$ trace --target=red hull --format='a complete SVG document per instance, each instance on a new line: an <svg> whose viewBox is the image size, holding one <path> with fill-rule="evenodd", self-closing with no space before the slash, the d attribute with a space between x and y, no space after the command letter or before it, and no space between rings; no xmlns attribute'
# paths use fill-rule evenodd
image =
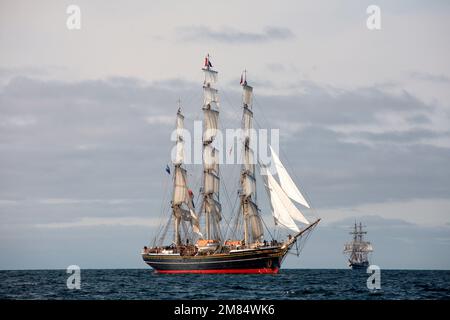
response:
<svg viewBox="0 0 450 320"><path fill-rule="evenodd" d="M156 273L165 274L275 274L279 272L279 268L258 268L256 269L220 269L198 270L155 270Z"/></svg>

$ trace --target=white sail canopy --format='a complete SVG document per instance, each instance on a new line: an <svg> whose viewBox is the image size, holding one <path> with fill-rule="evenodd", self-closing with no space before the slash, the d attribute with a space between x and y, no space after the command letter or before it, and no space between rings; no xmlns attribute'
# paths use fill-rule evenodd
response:
<svg viewBox="0 0 450 320"><path fill-rule="evenodd" d="M182 164L184 161L184 141L182 140L178 141L177 141L176 145L175 158L172 162L176 165Z"/></svg>
<svg viewBox="0 0 450 320"><path fill-rule="evenodd" d="M219 99L218 90L210 87L204 87L204 103L203 103L205 106L213 102L219 102Z"/></svg>
<svg viewBox="0 0 450 320"><path fill-rule="evenodd" d="M292 179L283 165L280 160L278 156L271 146L270 147L271 152L272 156L273 161L274 160L278 175L280 180L280 184L282 188L291 199L303 205L308 208L310 208L310 206L296 186Z"/></svg>
<svg viewBox="0 0 450 320"><path fill-rule="evenodd" d="M243 87L243 103L248 106L251 106L252 102L253 95L252 93L253 89L251 86L245 85Z"/></svg>
<svg viewBox="0 0 450 320"><path fill-rule="evenodd" d="M183 137L184 123L184 117L181 113L181 111L178 111L176 121L176 130L177 138L181 138Z"/></svg>
<svg viewBox="0 0 450 320"><path fill-rule="evenodd" d="M274 217L278 223L284 226L297 232L299 232L299 230L293 219L301 222L305 224L309 224L309 222L299 210L295 206L268 170L265 170L266 178L266 186L268 189Z"/></svg>
<svg viewBox="0 0 450 320"><path fill-rule="evenodd" d="M218 122L219 112L215 110L209 109L204 109L204 127L205 125L203 136L203 140L206 141L212 141L213 139L216 135L218 127Z"/></svg>
<svg viewBox="0 0 450 320"><path fill-rule="evenodd" d="M204 193L207 194L218 193L219 191L219 177L213 173L209 172L205 172L204 178L205 176L204 187Z"/></svg>
<svg viewBox="0 0 450 320"><path fill-rule="evenodd" d="M258 212L257 206L254 202L250 201L248 203L248 219L250 226L252 237L254 240L258 240L263 236L264 232L262 222Z"/></svg>
<svg viewBox="0 0 450 320"><path fill-rule="evenodd" d="M199 221L198 217L195 212L191 209L190 211L191 217L191 224L194 232L203 237L202 233L200 232L200 228Z"/></svg>
<svg viewBox="0 0 450 320"><path fill-rule="evenodd" d="M209 144L204 146L204 151L203 149L204 154L203 157L204 165L204 169L207 170L213 170L217 175L219 172L219 157L218 150Z"/></svg>
<svg viewBox="0 0 450 320"><path fill-rule="evenodd" d="M175 168L175 175L173 199L173 204L175 205L179 205L183 203L188 203L189 199L189 196L187 188L186 177L186 170L178 166L176 167Z"/></svg>
<svg viewBox="0 0 450 320"><path fill-rule="evenodd" d="M251 138L250 137L252 127L253 115L252 111L246 108L244 108L243 117L243 131L245 141Z"/></svg>
<svg viewBox="0 0 450 320"><path fill-rule="evenodd" d="M249 147L245 147L244 150L244 168L245 170L253 175L254 175L254 167L255 163L254 156L254 152Z"/></svg>
<svg viewBox="0 0 450 320"><path fill-rule="evenodd" d="M176 123L176 138L175 155L173 159L172 158L172 162L176 165L182 164L184 161L184 142L183 138L184 122L184 117L181 113L180 110L177 114Z"/></svg>
<svg viewBox="0 0 450 320"><path fill-rule="evenodd" d="M218 72L210 69L203 69L205 76L205 84L213 84L217 82L218 80Z"/></svg>
<svg viewBox="0 0 450 320"><path fill-rule="evenodd" d="M247 173L245 174L244 174L242 178L243 178L242 187L243 194L247 197L252 195L255 194L256 190L256 181L254 177Z"/></svg>

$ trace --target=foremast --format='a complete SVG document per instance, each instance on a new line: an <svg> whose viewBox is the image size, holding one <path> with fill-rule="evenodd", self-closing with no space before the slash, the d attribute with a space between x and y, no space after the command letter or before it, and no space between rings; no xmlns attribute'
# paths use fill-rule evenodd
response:
<svg viewBox="0 0 450 320"><path fill-rule="evenodd" d="M243 109L242 122L243 137L242 141L243 157L243 163L240 178L241 189L240 196L240 210L243 216L244 242L246 246L252 243L257 243L262 240L264 233L262 222L256 200L256 186L255 171L254 152L251 147L253 127L253 121L252 102L253 88L247 84L246 77L246 73L245 70L241 78L241 83L243 91L242 98L242 105Z"/></svg>
<svg viewBox="0 0 450 320"><path fill-rule="evenodd" d="M172 213L174 218L174 244L179 245L181 244L180 225L182 221L186 221L190 223L194 232L200 234L198 218L194 211L194 208L192 196L192 192L188 189L187 176L187 170L183 167L184 159L184 141L183 137L184 125L184 117L181 110L181 105L179 105L176 118L176 139L175 154L173 158L174 174L173 183Z"/></svg>
<svg viewBox="0 0 450 320"><path fill-rule="evenodd" d="M219 191L220 187L219 166L219 157L218 152L213 143L217 133L219 116L219 103L218 90L212 86L217 82L218 72L212 69L213 67L208 54L205 58L204 66L202 69L204 73L203 98L203 112L204 114L202 143L203 141L203 171L202 202L201 211L205 216L205 235L207 240L221 240L220 222L222 218L221 213L222 210L220 202Z"/></svg>

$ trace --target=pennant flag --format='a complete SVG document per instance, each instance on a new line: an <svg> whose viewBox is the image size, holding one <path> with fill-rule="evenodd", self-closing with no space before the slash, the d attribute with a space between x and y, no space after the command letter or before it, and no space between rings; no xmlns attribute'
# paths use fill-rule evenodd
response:
<svg viewBox="0 0 450 320"><path fill-rule="evenodd" d="M169 175L171 173L169 165L167 165L165 170Z"/></svg>
<svg viewBox="0 0 450 320"><path fill-rule="evenodd" d="M195 210L194 198L194 195L192 190L190 189L188 189L188 193L191 199L192 206Z"/></svg>
<svg viewBox="0 0 450 320"><path fill-rule="evenodd" d="M208 68L212 68L213 67L212 62L211 64L209 57L209 53L205 58L204 67Z"/></svg>
<svg viewBox="0 0 450 320"><path fill-rule="evenodd" d="M243 83L243 74L241 74L240 83L241 86Z"/></svg>

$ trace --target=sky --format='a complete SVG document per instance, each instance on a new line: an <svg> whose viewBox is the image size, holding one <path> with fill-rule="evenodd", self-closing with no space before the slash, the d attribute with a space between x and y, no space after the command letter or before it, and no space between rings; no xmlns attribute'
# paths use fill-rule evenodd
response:
<svg viewBox="0 0 450 320"><path fill-rule="evenodd" d="M446 1L221 1L17 1L1 0L0 5L0 269L33 269L64 268L75 263L82 268L146 268L138 253L154 236L167 208L170 179L164 169L170 161L171 140L178 98L182 100L187 126L202 118L201 108L203 76L201 70L205 54L209 53L219 76L218 87L221 99L221 124L225 127L238 127L241 112L239 78L244 68L254 89L254 112L258 127L280 129L280 157L315 209L304 211L308 217L322 219L298 258L291 255L283 266L291 268L347 268L347 263L342 251L353 221L363 221L375 250L371 262L387 269L450 269L450 43L450 3ZM366 25L368 5L377 4L381 11L381 30L369 30ZM77 4L81 11L81 29L67 29L67 6ZM231 191L239 172L232 165L224 179ZM259 184L262 211L266 220L271 221L269 208ZM198 168L189 165L192 182L198 177Z"/></svg>

